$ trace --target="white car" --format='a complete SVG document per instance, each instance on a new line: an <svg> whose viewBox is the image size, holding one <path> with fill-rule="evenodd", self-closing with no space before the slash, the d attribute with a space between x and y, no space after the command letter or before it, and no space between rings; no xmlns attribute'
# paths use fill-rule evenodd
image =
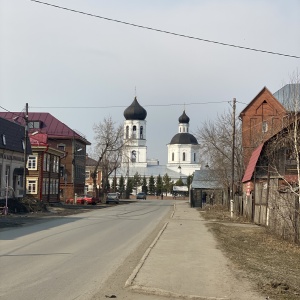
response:
<svg viewBox="0 0 300 300"><path fill-rule="evenodd" d="M106 199L106 204L109 204L110 202L114 202L115 204L119 204L119 197L118 193L108 193Z"/></svg>

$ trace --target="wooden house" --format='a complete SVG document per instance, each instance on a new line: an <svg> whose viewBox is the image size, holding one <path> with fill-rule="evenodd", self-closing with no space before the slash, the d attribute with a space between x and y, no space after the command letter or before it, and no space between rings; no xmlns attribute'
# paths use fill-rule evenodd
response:
<svg viewBox="0 0 300 300"><path fill-rule="evenodd" d="M0 117L0 199L11 198L22 198L24 194L24 170L26 170L24 152L25 146L27 154L31 154L31 148L29 140L25 143L25 127L15 123L7 120Z"/></svg>
<svg viewBox="0 0 300 300"><path fill-rule="evenodd" d="M38 133L33 135L29 134L32 150L32 154L27 157L27 164L28 174L26 178L27 184L27 194L38 200L41 200L46 203L52 203L60 201L60 164L61 159L64 155L64 151L49 146L47 134Z"/></svg>
<svg viewBox="0 0 300 300"><path fill-rule="evenodd" d="M27 121L29 134L38 133L47 134L47 142L50 148L62 151L65 154L61 157L60 170L60 199L63 200L69 198L73 198L76 192L78 195L84 193L85 182L86 146L91 144L85 137L69 127L65 124L57 119L49 113L37 112L29 112ZM26 123L26 119L23 112L0 112L0 117L4 118L24 126Z"/></svg>

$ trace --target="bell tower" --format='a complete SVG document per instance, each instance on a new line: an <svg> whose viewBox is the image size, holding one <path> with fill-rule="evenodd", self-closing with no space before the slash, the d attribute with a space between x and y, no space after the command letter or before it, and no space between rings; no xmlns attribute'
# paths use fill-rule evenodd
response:
<svg viewBox="0 0 300 300"><path fill-rule="evenodd" d="M146 120L147 112L139 103L136 97L135 98L131 105L125 109L124 114L125 119L124 124L124 138L123 136L124 143L124 147L122 160L122 164L127 164L132 165L138 167L147 167L147 157L146 134Z"/></svg>

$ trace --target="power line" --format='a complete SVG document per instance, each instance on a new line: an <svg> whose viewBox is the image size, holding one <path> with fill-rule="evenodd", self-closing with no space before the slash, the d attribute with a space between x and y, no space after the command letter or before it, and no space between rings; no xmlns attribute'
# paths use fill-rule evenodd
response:
<svg viewBox="0 0 300 300"><path fill-rule="evenodd" d="M127 105L119 105L121 106L115 105L117 106L32 106L29 108L40 109L48 109L50 108L55 109L53 108L62 109L96 109L121 108L125 108L129 106ZM228 103L228 101L212 101L210 102L201 102L185 103L165 104L152 104L146 105L148 104L143 105L143 107L167 107L174 106L193 105L202 105L213 104L224 103Z"/></svg>
<svg viewBox="0 0 300 300"><path fill-rule="evenodd" d="M81 14L110 21L120 23L122 24L140 28L158 32L172 35L187 38L215 44L237 48L252 51L265 53L269 54L282 56L299 59L300 57L298 56L292 55L276 52L264 50L242 46L226 43L210 40L191 36L177 33L163 30L151 27L136 24L128 22L110 18L97 15L89 13L60 6L40 1L34 0L30 0L30 1L41 4L61 9Z"/></svg>

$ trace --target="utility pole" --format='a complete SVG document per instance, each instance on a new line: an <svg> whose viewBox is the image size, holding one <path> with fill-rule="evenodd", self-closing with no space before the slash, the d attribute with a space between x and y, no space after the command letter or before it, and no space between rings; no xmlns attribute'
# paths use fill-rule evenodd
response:
<svg viewBox="0 0 300 300"><path fill-rule="evenodd" d="M28 130L28 103L26 103L25 112L24 121L25 119L25 125L24 142L24 166L23 183L23 197L27 196L26 195L26 176L27 158L27 148Z"/></svg>
<svg viewBox="0 0 300 300"><path fill-rule="evenodd" d="M231 219L233 216L233 212L234 194L234 167L235 149L235 120L236 102L236 98L233 98L233 105L232 124L232 151L231 170L232 171L231 178L231 192L230 207L230 211Z"/></svg>

